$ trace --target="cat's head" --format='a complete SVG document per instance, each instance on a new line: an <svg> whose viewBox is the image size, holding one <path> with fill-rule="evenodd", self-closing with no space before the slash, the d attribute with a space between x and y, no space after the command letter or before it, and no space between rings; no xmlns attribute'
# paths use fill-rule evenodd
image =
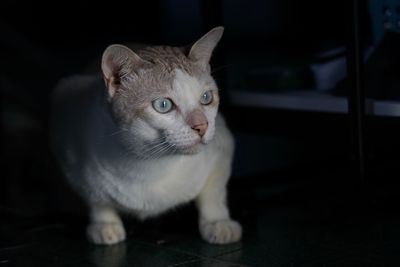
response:
<svg viewBox="0 0 400 267"><path fill-rule="evenodd" d="M189 154L198 152L201 148L212 140L215 130L215 121L219 103L219 97L217 85L211 75L209 62L213 51L223 34L223 27L216 27L210 31L189 47L152 46L134 52L126 46L120 45L111 45L104 51L102 59L102 70L113 115L118 126L123 130L124 138L136 153L141 154L146 157L157 156L164 153L180 153Z"/></svg>

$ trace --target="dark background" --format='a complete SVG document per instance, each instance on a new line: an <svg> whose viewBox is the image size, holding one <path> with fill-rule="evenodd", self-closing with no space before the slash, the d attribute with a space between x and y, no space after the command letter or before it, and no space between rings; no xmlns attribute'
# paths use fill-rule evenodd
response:
<svg viewBox="0 0 400 267"><path fill-rule="evenodd" d="M305 69L321 52L348 45L352 16L349 12L349 0L312 1L280 0L256 1L177 1L133 1L91 2L74 0L45 2L3 0L0 4L0 49L1 149L0 210L9 210L29 216L38 216L60 211L73 205L64 198L66 193L57 168L48 149L47 129L50 112L49 96L56 82L62 77L83 71L87 64L100 55L107 45L114 43L141 42L152 44L179 45L190 44L215 26L225 25L225 33L212 61L213 74L221 88L223 99L221 110L227 118L236 138L237 148L233 169L232 186L239 188L243 185L257 186L272 184L288 185L294 182L317 188L321 184L345 188L350 185L383 184L395 189L398 181L389 173L398 171L399 153L398 118L367 117L367 142L368 178L366 183L359 180L355 170L352 129L352 122L346 114L341 114L240 107L230 103L230 90L283 91L289 89L304 88L312 90L314 85ZM247 72L254 66L265 66L273 70L277 66L298 70L295 82L275 87L268 87L268 81L258 80ZM361 1L360 11L362 23L363 46L380 46L380 41L372 38L373 20L366 1ZM382 99L398 100L397 87L392 85L392 90L386 90L377 77L373 87L369 88L368 95ZM344 81L328 93L347 96L349 89ZM390 41L396 42L398 36L394 34L384 48L386 58L395 53ZM373 77L385 59L379 56L368 76ZM230 77L245 77L248 83L240 83ZM398 66L396 62L386 68L393 71ZM371 13L381 13L380 7Z"/></svg>
<svg viewBox="0 0 400 267"><path fill-rule="evenodd" d="M315 160L336 155L340 158L347 158L345 139L335 137L335 131L325 137L322 146L318 143L321 117L304 115L305 130L298 118L304 114L274 112L263 115L265 111L231 110L236 108L229 103L227 73L237 71L234 66L251 66L258 57L267 65L300 62L305 64L318 52L345 44L346 9L345 1L254 1L250 3L243 1L128 1L118 1L99 3L73 0L48 2L26 1L2 1L0 11L0 49L1 57L0 72L2 119L1 129L3 174L1 180L1 202L4 207L10 207L34 214L44 212L52 206L58 194L54 189L54 165L47 146L47 125L49 114L49 95L56 82L62 77L82 71L92 60L100 55L106 46L113 43L140 42L153 44L186 45L194 41L213 27L220 25L225 26L225 34L215 53L212 64L215 70L214 75L220 85L223 96L222 110L234 128L238 145L234 168L234 177L256 175L261 172L285 168L290 165L319 165ZM294 125L295 134L289 136L286 125ZM304 143L309 131L316 141ZM235 125L241 121L248 121L249 125ZM239 67L239 76L246 75ZM308 117L315 121L307 124ZM339 132L346 126L341 124Z"/></svg>
<svg viewBox="0 0 400 267"><path fill-rule="evenodd" d="M305 266L399 266L398 251L400 217L398 211L400 160L400 122L398 117L366 115L364 123L365 177L361 179L358 170L353 118L350 114L308 110L282 109L255 106L250 102L239 104L232 100L233 92L282 93L301 91L315 92L317 87L309 68L311 64L321 61L321 53L339 48L339 56L345 58L354 38L351 31L354 19L351 0L256 0L252 1L236 0L183 0L87 2L75 0L46 2L21 0L1 0L0 5L0 167L0 265L19 263L23 266L79 266L74 263L90 261L94 266L118 266L123 260L117 259L115 264L107 264L126 250L133 251L125 261L145 266L164 266L176 264L189 257L194 262L211 262L219 264L202 266L237 266L219 265L221 261L257 266ZM244 241L235 245L215 248L200 242L195 222L195 209L179 210L162 222L152 221L142 224L134 234L129 232L131 242L110 249L91 247L83 241L85 221L81 203L67 187L48 147L48 121L51 114L49 97L57 81L66 76L81 72L112 43L138 42L167 45L188 45L219 24L225 27L224 35L212 58L213 75L220 87L222 96L221 108L235 137L236 147L229 197L233 217L242 222L245 232ZM360 0L357 9L360 15L361 51L374 50L362 66L365 93L368 98L398 103L400 99L400 37L400 3L395 0ZM345 75L323 94L347 98L354 89L351 85L352 77Z"/></svg>

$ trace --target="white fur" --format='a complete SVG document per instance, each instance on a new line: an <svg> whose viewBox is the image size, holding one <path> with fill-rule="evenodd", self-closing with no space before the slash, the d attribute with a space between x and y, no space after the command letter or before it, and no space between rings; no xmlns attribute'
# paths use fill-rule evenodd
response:
<svg viewBox="0 0 400 267"><path fill-rule="evenodd" d="M174 98L178 98L180 103L181 102L185 103L182 113L185 113L198 107L200 98L206 91L217 88L215 83L213 81L207 84L201 80L197 79L178 69L175 69L175 77L173 85ZM208 108L207 106L203 106L204 113L207 118L208 122L208 128L206 133L203 138L206 143L214 136L215 128L215 118L217 114L217 109L213 108ZM197 135L191 131L192 135L195 136Z"/></svg>
<svg viewBox="0 0 400 267"><path fill-rule="evenodd" d="M177 118L177 114L162 116L148 107L149 120L133 125L131 129L117 129L103 100L104 87L98 77L76 76L61 83L56 89L53 101L54 107L51 133L53 150L61 165L69 182L87 203L91 211L90 218L91 222L87 229L88 239L97 244L113 244L124 240L126 236L118 211L130 213L142 219L158 215L179 205L195 200L199 211L199 224L201 235L208 242L221 244L239 241L241 234L241 229L239 224L231 220L226 203L226 185L230 175L233 150L233 139L222 118L215 109L204 107L204 112L209 122L209 128L204 136L205 145L195 154L175 154L157 158L141 159L130 153L118 132L123 131L133 132L145 138L154 138L158 135L154 129L155 125L181 129L179 134L171 130L171 137L177 146L192 144L198 137L184 122L184 118ZM197 107L201 96L211 85L202 84L196 79L177 69L171 98L179 99L179 103L187 103L182 108L182 114Z"/></svg>

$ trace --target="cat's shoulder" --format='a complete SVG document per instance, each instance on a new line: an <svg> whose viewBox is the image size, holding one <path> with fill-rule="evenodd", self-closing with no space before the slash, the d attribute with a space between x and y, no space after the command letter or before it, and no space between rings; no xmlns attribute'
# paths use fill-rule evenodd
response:
<svg viewBox="0 0 400 267"><path fill-rule="evenodd" d="M58 93L64 91L69 91L78 90L83 87L88 87L96 83L102 78L98 75L80 74L76 74L61 79L58 81L54 89L54 93Z"/></svg>
<svg viewBox="0 0 400 267"><path fill-rule="evenodd" d="M52 93L53 97L60 97L79 91L83 90L85 88L89 88L95 85L101 81L101 77L98 75L87 75L75 74L77 75L73 75L60 79L56 84Z"/></svg>

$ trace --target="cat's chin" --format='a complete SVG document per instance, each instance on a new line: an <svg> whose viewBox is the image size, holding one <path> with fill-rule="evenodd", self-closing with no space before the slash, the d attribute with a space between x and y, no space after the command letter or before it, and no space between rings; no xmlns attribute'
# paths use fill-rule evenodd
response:
<svg viewBox="0 0 400 267"><path fill-rule="evenodd" d="M182 154L189 155L191 155L199 153L204 145L202 142L198 142L192 145L179 148L179 152Z"/></svg>

